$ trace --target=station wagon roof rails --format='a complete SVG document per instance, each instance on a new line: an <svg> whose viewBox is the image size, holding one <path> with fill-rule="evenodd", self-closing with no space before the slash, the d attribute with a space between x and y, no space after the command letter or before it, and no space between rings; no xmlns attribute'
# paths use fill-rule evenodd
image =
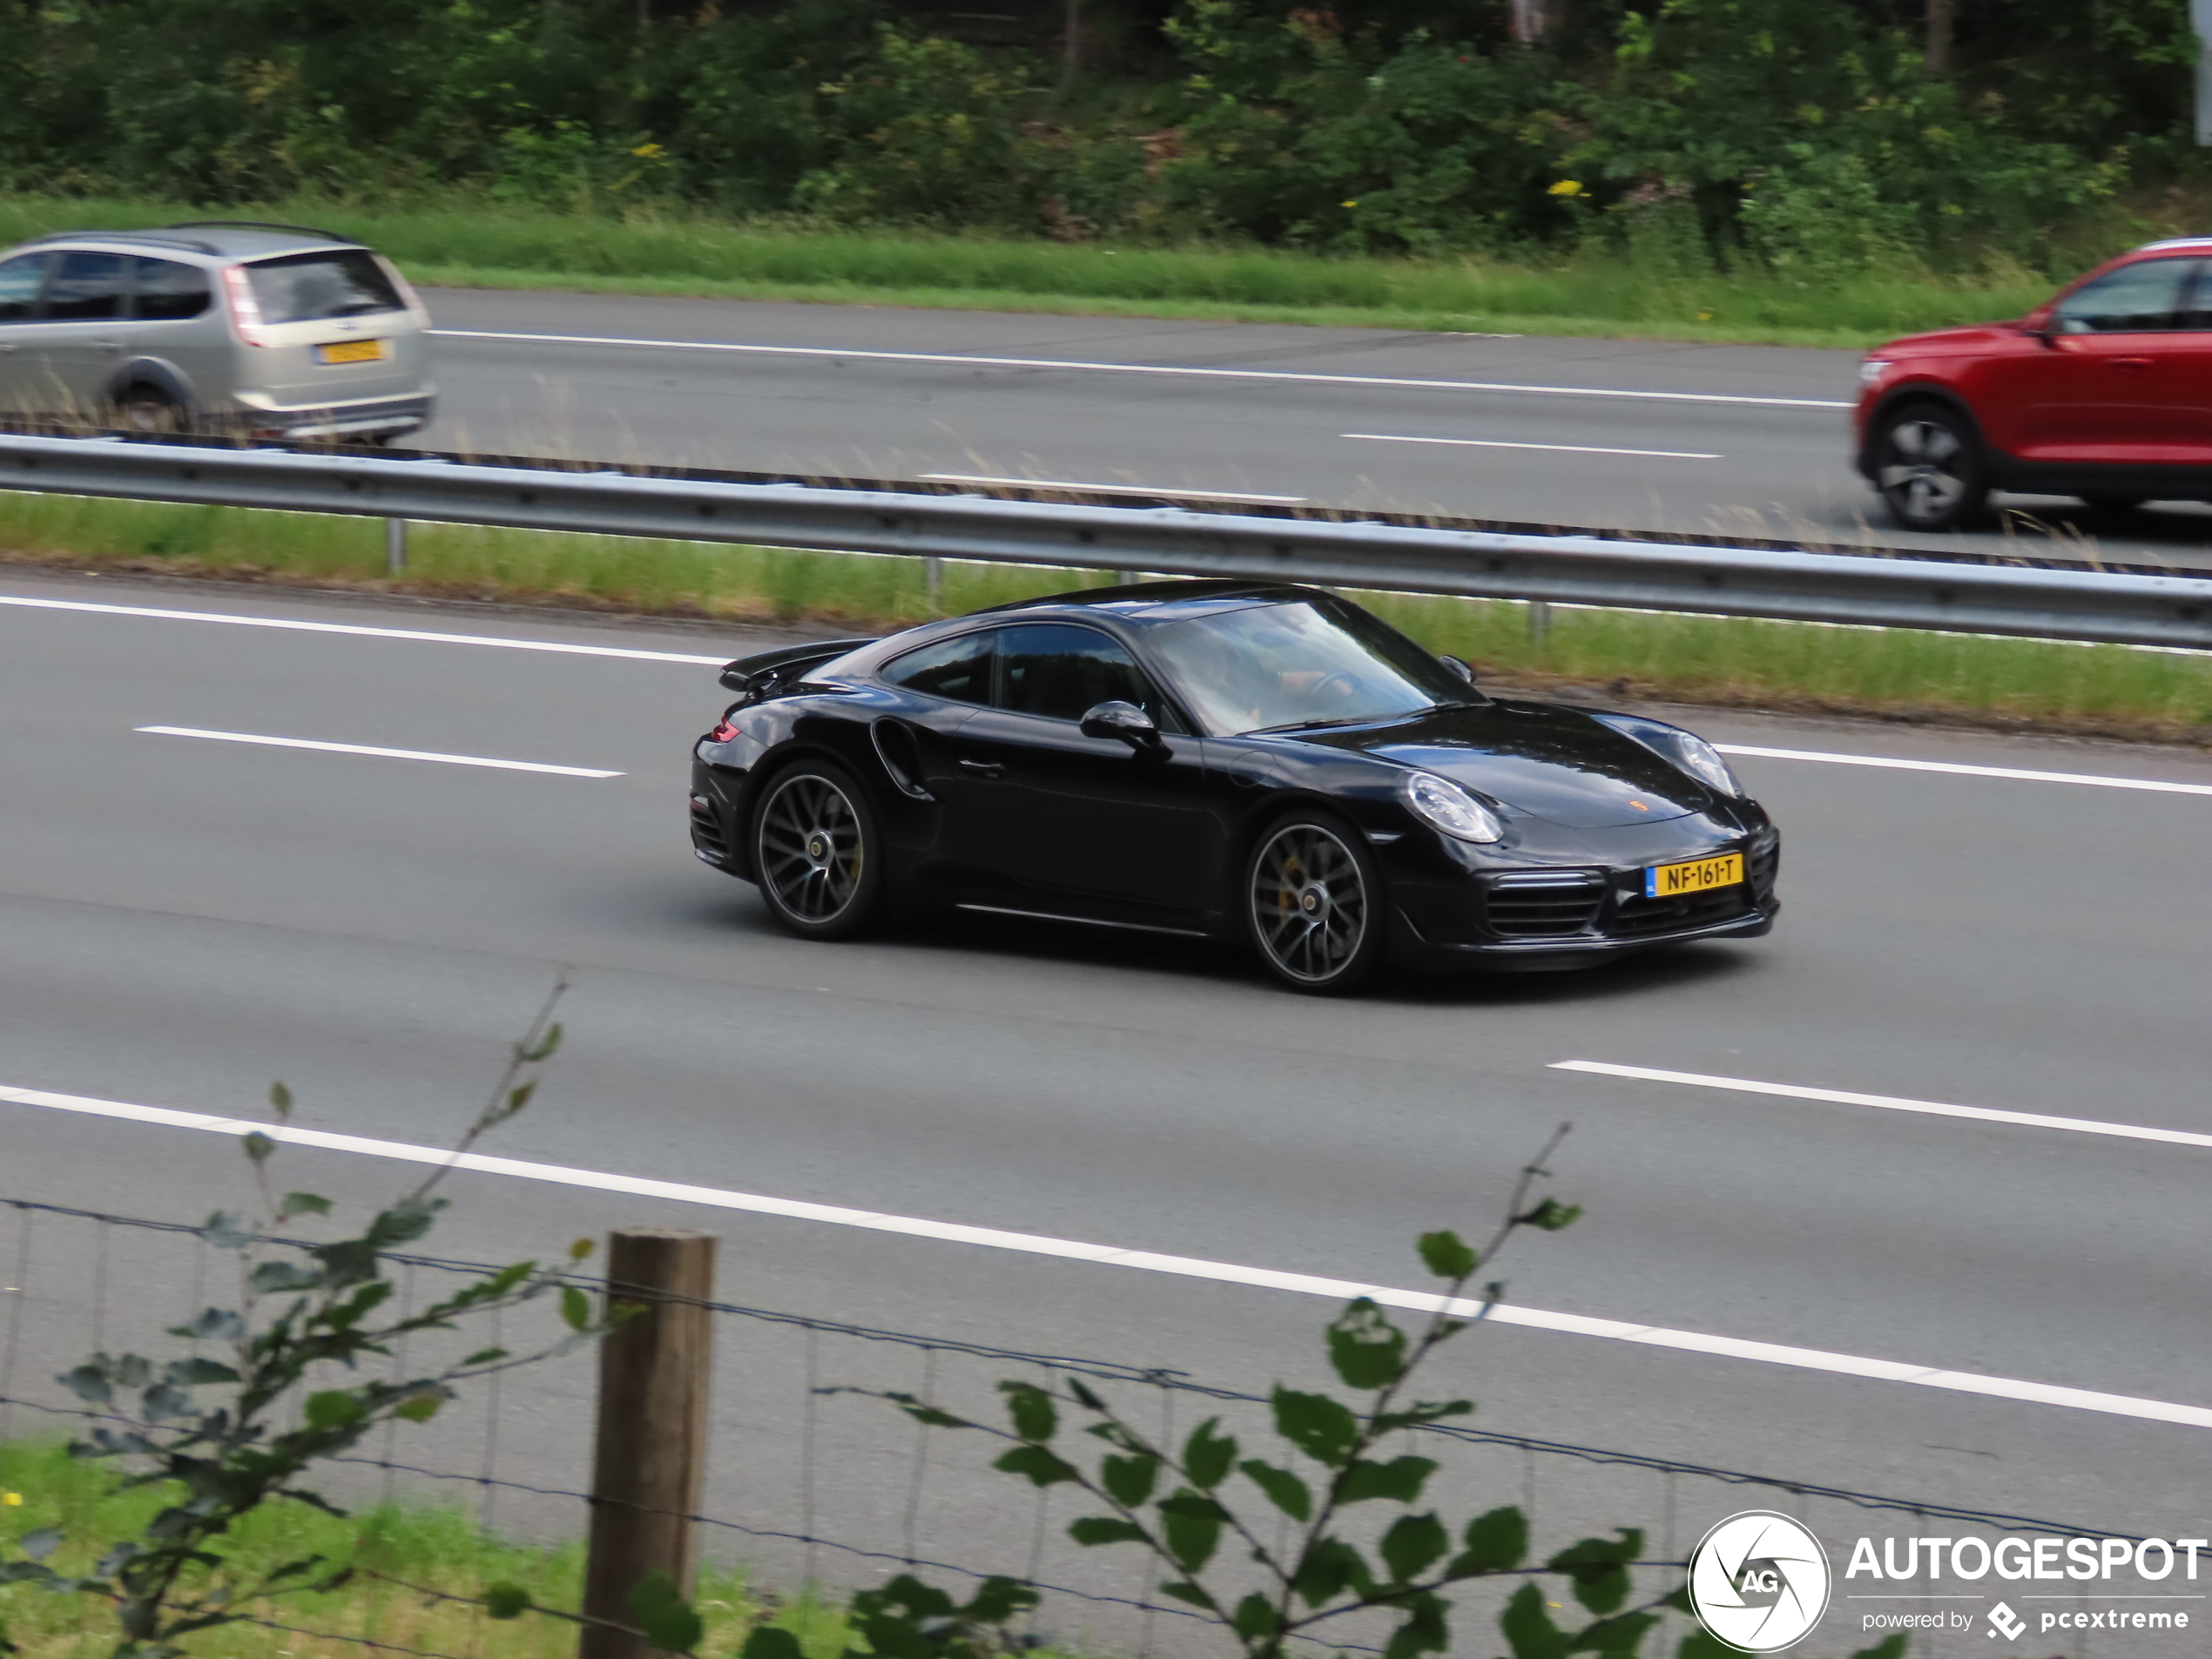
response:
<svg viewBox="0 0 2212 1659"><path fill-rule="evenodd" d="M211 243L191 237L165 235L158 231L78 230L48 233L27 239L22 246L35 246L49 243L75 241L102 241L151 244L162 246L186 248L216 257L221 257L222 251Z"/></svg>
<svg viewBox="0 0 2212 1659"><path fill-rule="evenodd" d="M227 219L179 221L167 227L172 229L247 229L286 232L318 237L334 243L354 245L356 239L317 228L286 223Z"/></svg>

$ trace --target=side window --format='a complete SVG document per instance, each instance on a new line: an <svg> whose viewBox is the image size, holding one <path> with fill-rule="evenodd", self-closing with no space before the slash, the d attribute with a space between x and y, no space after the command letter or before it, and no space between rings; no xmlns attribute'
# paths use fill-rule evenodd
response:
<svg viewBox="0 0 2212 1659"><path fill-rule="evenodd" d="M197 317L207 310L212 300L208 273L199 267L174 261L143 257L134 259L132 315L144 320L180 320Z"/></svg>
<svg viewBox="0 0 2212 1659"><path fill-rule="evenodd" d="M2053 329L2060 334L2168 332L2182 326L2178 319L2184 281L2199 262L2191 259L2176 258L2141 261L2107 273L2067 297L2053 313Z"/></svg>
<svg viewBox="0 0 2212 1659"><path fill-rule="evenodd" d="M986 630L929 644L891 660L880 671L881 678L892 685L954 701L981 705L990 702L992 670L998 631Z"/></svg>
<svg viewBox="0 0 2212 1659"><path fill-rule="evenodd" d="M1072 722L1102 702L1120 699L1141 707L1157 721L1163 719L1163 703L1123 646L1097 630L1071 624L1032 624L1005 629L1001 643L998 705L1008 711Z"/></svg>
<svg viewBox="0 0 2212 1659"><path fill-rule="evenodd" d="M46 320L105 320L122 317L126 290L127 256L116 253L78 252L63 253L46 294L44 315Z"/></svg>
<svg viewBox="0 0 2212 1659"><path fill-rule="evenodd" d="M0 262L0 324L26 322L32 318L51 256L43 253L26 255Z"/></svg>

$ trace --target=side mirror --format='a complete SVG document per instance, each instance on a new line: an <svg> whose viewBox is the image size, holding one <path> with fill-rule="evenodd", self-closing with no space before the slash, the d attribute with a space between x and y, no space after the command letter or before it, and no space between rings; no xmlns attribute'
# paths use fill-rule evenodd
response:
<svg viewBox="0 0 2212 1659"><path fill-rule="evenodd" d="M1133 750L1143 751L1158 746L1162 741L1156 724L1143 710L1125 701L1113 700L1096 705L1082 716L1079 729L1083 736L1096 738L1117 738L1129 744Z"/></svg>
<svg viewBox="0 0 2212 1659"><path fill-rule="evenodd" d="M1443 665L1456 677L1470 685L1474 684L1475 675L1472 666L1462 659L1449 654L1440 654L1439 659Z"/></svg>

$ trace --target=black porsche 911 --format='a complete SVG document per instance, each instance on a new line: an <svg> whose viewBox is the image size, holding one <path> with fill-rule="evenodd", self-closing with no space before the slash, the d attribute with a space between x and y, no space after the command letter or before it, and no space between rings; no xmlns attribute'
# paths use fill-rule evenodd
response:
<svg viewBox="0 0 2212 1659"><path fill-rule="evenodd" d="M1325 590L1207 579L1113 586L1015 604L875 638L783 647L732 663L721 680L741 697L696 746L691 806L693 848L705 862L757 884L775 920L803 937L849 937L896 911L934 907L1248 942L1277 980L1301 992L1353 990L1387 963L1412 968L1577 967L1664 943L1765 934L1776 918L1779 833L1710 744L1651 718L1485 696L1465 664L1433 655L1358 606Z"/></svg>

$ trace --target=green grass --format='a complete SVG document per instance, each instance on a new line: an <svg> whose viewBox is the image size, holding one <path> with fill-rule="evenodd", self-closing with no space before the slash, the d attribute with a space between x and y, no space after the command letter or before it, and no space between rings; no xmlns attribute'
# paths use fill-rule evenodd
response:
<svg viewBox="0 0 2212 1659"><path fill-rule="evenodd" d="M342 204L302 201L226 210L228 216L304 220L379 246L424 285L578 290L1376 327L1416 330L1640 336L1858 347L1905 332L2020 314L2048 293L2049 283L2025 271L1953 279L1921 273L1869 273L1816 284L1770 276L1692 274L1593 256L1527 263L1485 259L1336 258L1264 250L1183 249L751 226L668 212L596 218L477 205L368 210ZM150 201L0 198L0 244L55 228L136 228L206 213Z"/></svg>
<svg viewBox="0 0 2212 1659"><path fill-rule="evenodd" d="M1754 707L1892 714L2195 742L2212 741L2212 659L2202 655L1931 633L1560 607L1541 644L1531 641L1523 604L1375 594L1363 598L1415 637L1518 684L1593 685L1617 697ZM931 598L920 560L418 523L411 531L406 592L708 617L884 628L1111 579L1099 573L948 562L940 596ZM55 563L384 589L381 521L0 492L0 555Z"/></svg>
<svg viewBox="0 0 2212 1659"><path fill-rule="evenodd" d="M511 1622L489 1620L476 1608L433 1600L371 1575L380 1573L415 1586L473 1598L491 1583L517 1583L543 1605L574 1610L582 1602L582 1544L532 1545L486 1534L471 1514L455 1506L383 1505L343 1519L288 1502L260 1511L233 1533L233 1558L252 1572L315 1554L369 1569L334 1594L292 1597L246 1609L272 1622L341 1637L351 1635L472 1659L570 1659L577 1629L570 1622L529 1614ZM166 1499L158 1489L118 1495L111 1491L113 1466L72 1460L57 1443L0 1444L0 1559L14 1558L13 1541L39 1527L60 1527L67 1540L48 1563L64 1572L87 1570L105 1547L136 1534ZM843 1651L846 1630L841 1613L809 1596L783 1603L750 1590L742 1570L711 1567L702 1570L697 1602L708 1627L702 1654L732 1653L753 1625L765 1621L793 1629L811 1659L832 1659ZM91 1659L109 1653L119 1637L112 1608L94 1598L0 1585L0 1620L27 1659ZM244 1625L214 1629L186 1639L195 1659L356 1659L366 1650L343 1640L322 1640Z"/></svg>

